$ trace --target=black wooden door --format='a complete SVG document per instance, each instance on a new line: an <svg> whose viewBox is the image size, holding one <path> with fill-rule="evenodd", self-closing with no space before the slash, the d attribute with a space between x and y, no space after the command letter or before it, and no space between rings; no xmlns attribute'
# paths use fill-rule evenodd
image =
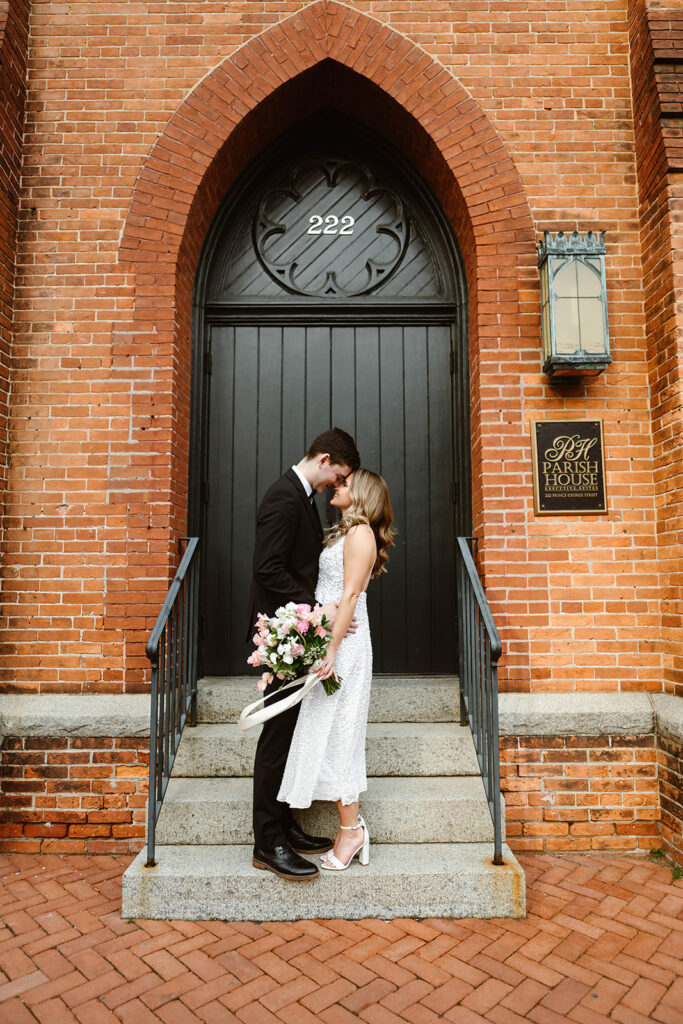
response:
<svg viewBox="0 0 683 1024"><path fill-rule="evenodd" d="M267 487L302 456L311 437L334 423L355 436L363 464L385 476L390 490L398 534L386 574L371 583L369 601L375 668L379 672L445 672L453 669L454 621L453 420L451 374L451 328L447 325L371 325L359 323L352 326L215 325L211 329L209 484L206 541L206 671L214 675L245 672L246 597L249 591L256 510ZM323 523L333 510L320 498Z"/></svg>
<svg viewBox="0 0 683 1024"><path fill-rule="evenodd" d="M247 672L245 636L256 511L266 488L303 455L313 436L335 424L354 434L365 467L382 473L389 485L398 534L385 574L370 584L369 603L376 672L438 673L454 671L458 662L454 581L454 534L469 530L467 349L463 275L455 242L435 199L400 160L347 121L331 125L330 118L265 158L238 183L209 234L197 279L194 363L193 464L190 483L194 505L189 527L201 535L203 560L201 664L208 675ZM318 500L323 521L332 522L332 511L321 496Z"/></svg>

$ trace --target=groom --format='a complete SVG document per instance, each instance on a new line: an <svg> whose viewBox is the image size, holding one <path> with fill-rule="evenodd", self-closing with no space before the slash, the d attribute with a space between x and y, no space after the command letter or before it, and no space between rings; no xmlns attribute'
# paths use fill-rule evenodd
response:
<svg viewBox="0 0 683 1024"><path fill-rule="evenodd" d="M265 494L257 514L252 584L249 602L249 640L258 612L271 616L281 606L291 601L313 605L318 573L318 563L323 540L323 531L313 495L339 483L361 464L354 440L347 432L335 427L317 436L302 460L286 472ZM253 865L290 880L308 880L320 874L318 868L299 854L325 852L334 844L323 837L308 836L294 821L289 806L277 798L299 710L299 704L265 722L258 742L253 772L253 822L254 838ZM265 689L266 696L273 693L282 682L276 680ZM328 619L333 620L336 609L327 606Z"/></svg>

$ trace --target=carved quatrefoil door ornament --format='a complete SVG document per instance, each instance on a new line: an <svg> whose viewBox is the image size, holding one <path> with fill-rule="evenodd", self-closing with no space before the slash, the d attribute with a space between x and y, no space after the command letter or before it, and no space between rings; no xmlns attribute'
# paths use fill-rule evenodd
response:
<svg viewBox="0 0 683 1024"><path fill-rule="evenodd" d="M394 274L403 260L409 242L409 224L404 204L395 192L377 183L369 171L360 164L346 160L319 160L303 163L292 171L286 184L273 188L264 195L258 207L253 227L253 243L259 260L270 277L291 294L315 297L351 297L371 294Z"/></svg>

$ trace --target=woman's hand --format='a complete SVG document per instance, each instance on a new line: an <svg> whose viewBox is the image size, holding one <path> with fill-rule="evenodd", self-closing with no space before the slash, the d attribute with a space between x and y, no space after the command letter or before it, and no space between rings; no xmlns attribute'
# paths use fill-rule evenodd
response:
<svg viewBox="0 0 683 1024"><path fill-rule="evenodd" d="M331 642L328 646L326 653L316 673L321 682L334 674L334 669L337 651Z"/></svg>

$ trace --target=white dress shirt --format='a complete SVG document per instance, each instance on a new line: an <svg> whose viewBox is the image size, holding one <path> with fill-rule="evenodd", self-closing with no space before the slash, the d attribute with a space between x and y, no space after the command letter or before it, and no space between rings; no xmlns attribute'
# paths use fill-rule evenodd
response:
<svg viewBox="0 0 683 1024"><path fill-rule="evenodd" d="M312 486L306 478L300 471L296 464L291 467L296 474L304 487L307 497L311 497L313 490Z"/></svg>

